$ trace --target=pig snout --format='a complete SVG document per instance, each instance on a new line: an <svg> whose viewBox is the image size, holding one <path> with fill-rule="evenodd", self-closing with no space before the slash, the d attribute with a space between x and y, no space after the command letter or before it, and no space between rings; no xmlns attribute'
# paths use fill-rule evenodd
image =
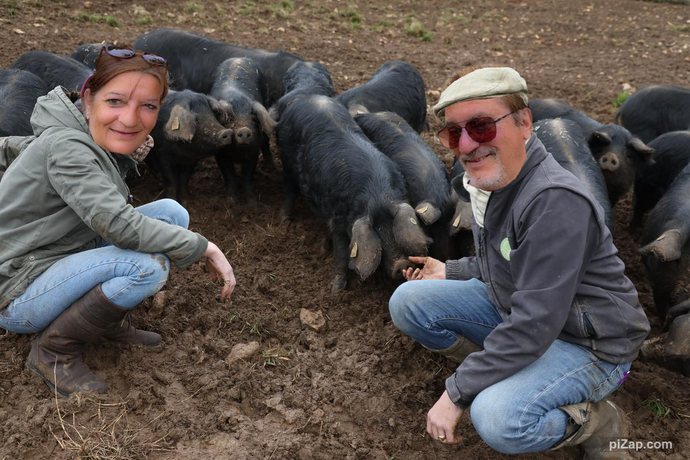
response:
<svg viewBox="0 0 690 460"><path fill-rule="evenodd" d="M243 145L249 144L252 142L253 138L252 130L247 127L242 127L236 131L235 135L237 143Z"/></svg>
<svg viewBox="0 0 690 460"><path fill-rule="evenodd" d="M413 263L406 259L397 259L393 264L391 269L390 276L394 279L398 278L402 278L402 270L416 266Z"/></svg>
<svg viewBox="0 0 690 460"><path fill-rule="evenodd" d="M603 171L617 171L620 166L620 161L618 157L613 153L607 153L600 157L598 162L600 167Z"/></svg>
<svg viewBox="0 0 690 460"><path fill-rule="evenodd" d="M233 137L233 130L231 129L225 129L220 132L218 137L220 145L228 145L232 143Z"/></svg>

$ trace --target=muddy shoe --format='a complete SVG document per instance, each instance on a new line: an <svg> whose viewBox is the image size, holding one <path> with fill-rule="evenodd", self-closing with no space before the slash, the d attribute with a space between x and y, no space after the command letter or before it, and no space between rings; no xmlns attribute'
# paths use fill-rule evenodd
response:
<svg viewBox="0 0 690 460"><path fill-rule="evenodd" d="M142 345L146 347L155 347L160 345L162 341L161 336L154 332L145 331L136 329L131 323L129 317L129 312L132 310L122 308L109 300L103 293L100 284L87 293L84 298L86 307L82 310L83 317L90 323L104 329L103 337L109 340L122 343Z"/></svg>
<svg viewBox="0 0 690 460"><path fill-rule="evenodd" d="M674 319L670 327L664 346L664 355L668 357L686 358L690 358L690 314L685 314Z"/></svg>
<svg viewBox="0 0 690 460"><path fill-rule="evenodd" d="M107 384L90 370L82 361L81 348L73 347L71 349L55 346L55 340L51 340L44 332L34 341L26 363L27 368L42 378L51 391L56 391L61 395L66 397L73 392L88 392L107 393Z"/></svg>

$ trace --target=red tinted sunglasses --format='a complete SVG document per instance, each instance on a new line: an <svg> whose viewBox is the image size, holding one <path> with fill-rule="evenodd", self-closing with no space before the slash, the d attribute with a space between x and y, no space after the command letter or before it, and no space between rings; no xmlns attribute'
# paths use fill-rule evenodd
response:
<svg viewBox="0 0 690 460"><path fill-rule="evenodd" d="M160 56L152 53L147 53L137 50L136 51L128 48L117 48L110 45L106 45L101 48L94 68L97 69L101 60L105 54L117 59L130 59L138 55L142 57L145 61L154 66L164 67L164 73L167 73L168 64L166 60ZM80 98L83 94L87 84L96 71L94 70L85 81L80 92Z"/></svg>
<svg viewBox="0 0 690 460"><path fill-rule="evenodd" d="M481 143L489 142L495 138L497 133L496 123L515 112L511 112L495 120L489 117L482 117L473 119L469 121L463 126L456 124L448 124L437 133L438 138L444 146L451 149L457 149L463 129L465 129L470 137L476 142Z"/></svg>

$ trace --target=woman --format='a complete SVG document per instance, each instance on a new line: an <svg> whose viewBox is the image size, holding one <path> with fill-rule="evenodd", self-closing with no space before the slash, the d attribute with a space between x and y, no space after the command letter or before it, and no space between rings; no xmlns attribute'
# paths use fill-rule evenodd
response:
<svg viewBox="0 0 690 460"><path fill-rule="evenodd" d="M158 346L162 338L156 333L137 330L126 320L127 314L143 300L159 291L167 280L171 262L183 269L204 257L213 280L223 279L222 297L228 298L236 285L233 270L221 250L202 236L186 229L190 220L187 211L173 200L161 200L135 208L128 204L129 192L122 175L136 163L131 156L147 139L156 122L161 103L168 90L166 61L160 57L131 50L103 47L94 72L84 84L80 97L83 115L60 86L38 100L31 119L36 137L11 164L0 182L0 327L16 333L40 333L33 343L26 365L62 396L77 391L107 392L107 385L82 362L82 351L86 343L104 338L119 342Z"/></svg>

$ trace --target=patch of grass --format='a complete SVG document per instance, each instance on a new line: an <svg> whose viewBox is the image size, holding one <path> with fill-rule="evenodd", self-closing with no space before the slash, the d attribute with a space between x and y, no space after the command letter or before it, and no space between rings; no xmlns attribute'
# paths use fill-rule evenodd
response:
<svg viewBox="0 0 690 460"><path fill-rule="evenodd" d="M425 29L422 23L418 20L414 18L409 18L404 21L404 26L405 32L409 35L418 37L422 39L422 41L431 41L431 36L429 32Z"/></svg>
<svg viewBox="0 0 690 460"><path fill-rule="evenodd" d="M352 30L356 30L361 29L362 25L361 23L357 22L358 23L354 23L350 24L350 29Z"/></svg>
<svg viewBox="0 0 690 460"><path fill-rule="evenodd" d="M289 356L293 353L280 347L272 349L264 350L260 352L262 356L263 360L263 367L272 366L278 366L286 361L289 361Z"/></svg>
<svg viewBox="0 0 690 460"><path fill-rule="evenodd" d="M153 19L149 16L145 16L143 17L137 18L135 22L139 25L147 26L148 25L152 25L153 23Z"/></svg>
<svg viewBox="0 0 690 460"><path fill-rule="evenodd" d="M684 24L682 25L677 25L679 26L673 25L668 28L672 31L686 32L690 31L690 24Z"/></svg>
<svg viewBox="0 0 690 460"><path fill-rule="evenodd" d="M240 332L244 332L244 331L248 330L249 334L256 335L260 337L264 335L264 334L268 332L263 326L259 318L254 317L253 322L247 321L246 320Z"/></svg>
<svg viewBox="0 0 690 460"><path fill-rule="evenodd" d="M652 3L669 3L673 4L690 5L690 0L642 0L644 1Z"/></svg>
<svg viewBox="0 0 690 460"><path fill-rule="evenodd" d="M625 101L630 95L627 91L623 91L617 95L612 102L615 108L620 108Z"/></svg>
<svg viewBox="0 0 690 460"><path fill-rule="evenodd" d="M670 417L677 418L675 411L664 403L656 396L651 396L653 397L648 398L642 402L642 405L646 407L651 410L656 418L665 418Z"/></svg>
<svg viewBox="0 0 690 460"><path fill-rule="evenodd" d="M17 11L21 10L20 4L20 0L0 0L0 6L6 8L8 13L12 16L17 14Z"/></svg>
<svg viewBox="0 0 690 460"><path fill-rule="evenodd" d="M248 1L248 2L240 6L239 11L241 15L246 16L253 16L256 12L256 5L253 1Z"/></svg>
<svg viewBox="0 0 690 460"><path fill-rule="evenodd" d="M77 11L77 19L86 22L105 23L112 27L120 28L122 25L115 17L108 15L92 14L88 14L81 11Z"/></svg>
<svg viewBox="0 0 690 460"><path fill-rule="evenodd" d="M291 16L294 10L294 3L290 0L282 0L275 4L270 7L271 12L276 16L282 18L287 18Z"/></svg>
<svg viewBox="0 0 690 460"><path fill-rule="evenodd" d="M344 10L339 13L339 17L340 16L347 19L352 23L355 24L361 24L362 18L362 17L355 8L349 8L345 10Z"/></svg>
<svg viewBox="0 0 690 460"><path fill-rule="evenodd" d="M186 12L193 14L194 13L199 13L203 10L203 6L198 2L194 0L190 0L186 3L184 8Z"/></svg>

